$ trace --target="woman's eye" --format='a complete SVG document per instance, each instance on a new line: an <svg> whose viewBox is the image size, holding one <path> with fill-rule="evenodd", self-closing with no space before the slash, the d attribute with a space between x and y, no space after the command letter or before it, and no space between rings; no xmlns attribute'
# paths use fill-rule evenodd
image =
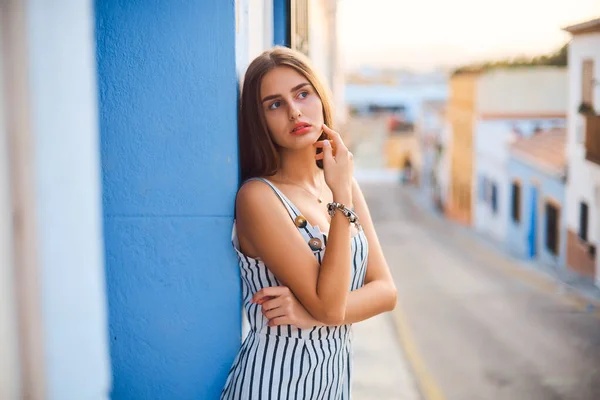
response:
<svg viewBox="0 0 600 400"><path fill-rule="evenodd" d="M302 98L306 98L308 96L308 92L306 91L302 91L304 92L300 92L298 96Z"/></svg>
<svg viewBox="0 0 600 400"><path fill-rule="evenodd" d="M279 107L281 103L278 101L277 101L273 103L269 106L269 109L273 110L278 108Z"/></svg>

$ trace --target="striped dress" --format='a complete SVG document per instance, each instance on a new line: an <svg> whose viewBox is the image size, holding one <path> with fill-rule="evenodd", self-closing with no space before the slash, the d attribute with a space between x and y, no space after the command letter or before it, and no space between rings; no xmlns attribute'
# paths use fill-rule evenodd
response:
<svg viewBox="0 0 600 400"><path fill-rule="evenodd" d="M251 258L240 252L234 223L232 235L232 242L237 253L241 270L243 302L250 329L234 361L221 394L221 400L261 400L281 399L290 400L347 400L351 398L352 361L351 356L351 325L316 327L309 329L300 329L290 325L271 327L267 326L268 320L263 316L260 305L250 303L253 294L262 288L282 285L261 260ZM366 237L362 229L351 239L352 263L352 276L350 290L355 290L363 286L367 266L368 246ZM321 249L313 249L313 253L320 265L323 258L328 237L317 227L308 223L302 228L298 228L307 243L318 238L322 244ZM284 204L293 222L301 214L290 200L267 180L257 178L270 186Z"/></svg>

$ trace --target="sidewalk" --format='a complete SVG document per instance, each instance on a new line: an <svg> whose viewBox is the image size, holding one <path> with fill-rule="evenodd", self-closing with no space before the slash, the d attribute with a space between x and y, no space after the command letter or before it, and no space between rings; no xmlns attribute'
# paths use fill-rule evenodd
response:
<svg viewBox="0 0 600 400"><path fill-rule="evenodd" d="M419 392L412 371L400 342L400 338L395 323L393 313L385 313L353 325L353 349L354 353L353 390L353 400L423 400ZM382 169L370 170L357 169L354 176L361 182L398 182L398 172L394 170L386 170Z"/></svg>
<svg viewBox="0 0 600 400"><path fill-rule="evenodd" d="M392 313L386 313L353 325L354 334L353 345L354 352L353 395L353 400L422 400L420 396L399 342L398 335L395 328Z"/></svg>

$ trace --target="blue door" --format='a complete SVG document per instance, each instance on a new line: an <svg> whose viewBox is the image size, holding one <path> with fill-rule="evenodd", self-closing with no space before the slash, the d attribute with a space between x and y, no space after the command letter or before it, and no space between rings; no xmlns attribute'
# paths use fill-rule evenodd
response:
<svg viewBox="0 0 600 400"><path fill-rule="evenodd" d="M533 258L536 256L537 228L537 187L531 187L530 204L530 214L528 240L528 253L529 258Z"/></svg>

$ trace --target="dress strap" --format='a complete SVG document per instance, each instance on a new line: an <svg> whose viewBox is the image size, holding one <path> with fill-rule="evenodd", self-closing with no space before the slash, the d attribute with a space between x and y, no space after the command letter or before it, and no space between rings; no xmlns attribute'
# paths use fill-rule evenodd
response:
<svg viewBox="0 0 600 400"><path fill-rule="evenodd" d="M251 178L247 180L249 181L254 180L261 181L265 183L275 192L286 208L292 220L301 215L301 214L297 208L278 188L268 180L264 178Z"/></svg>
<svg viewBox="0 0 600 400"><path fill-rule="evenodd" d="M274 191L281 201L287 210L290 217L294 223L300 230L304 230L310 238L314 238L313 232L309 229L307 220L302 215L299 210L273 183L266 179L257 177L248 179L247 181L255 180L261 181L265 183Z"/></svg>

